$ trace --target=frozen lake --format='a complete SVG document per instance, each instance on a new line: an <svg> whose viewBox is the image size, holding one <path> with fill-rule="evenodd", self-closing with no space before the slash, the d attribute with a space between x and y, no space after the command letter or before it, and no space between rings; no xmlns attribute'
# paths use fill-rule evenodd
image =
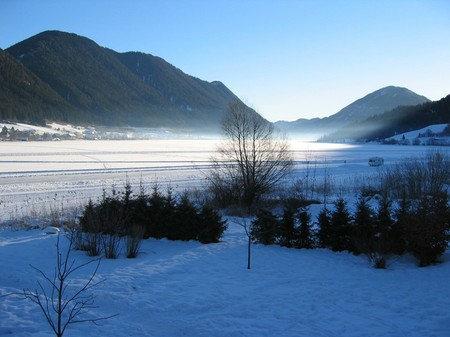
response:
<svg viewBox="0 0 450 337"><path fill-rule="evenodd" d="M137 192L141 182L148 192L156 181L162 186L170 184L175 190L204 186L210 160L221 140L189 139L171 140L89 141L29 142L0 142L0 205L2 209L0 220L7 220L38 212L52 212L70 207L81 207L90 198L97 199L105 188L108 192L113 185L120 189L128 180ZM295 175L300 177L313 167L318 176L327 169L326 173L340 179L344 185L356 175L360 177L376 173L377 168L368 166L368 159L373 156L383 156L386 166L404 158L423 156L433 148L422 146L362 145L311 143L291 140L291 148L296 164Z"/></svg>

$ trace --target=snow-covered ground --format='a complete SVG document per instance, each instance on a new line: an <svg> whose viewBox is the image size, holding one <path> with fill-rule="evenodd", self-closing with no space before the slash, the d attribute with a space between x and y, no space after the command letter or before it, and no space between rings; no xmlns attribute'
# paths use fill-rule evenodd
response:
<svg viewBox="0 0 450 337"><path fill-rule="evenodd" d="M156 181L164 190L166 184L179 191L189 188L200 188L204 185L211 158L218 144L217 140L195 140L191 139L175 140L161 140L95 141L80 140L53 142L0 142L0 221L22 218L31 215L53 214L81 207L91 198L95 200L102 195L102 189L110 191L113 185L121 189L128 180L137 193L141 181L148 193ZM367 160L372 156L383 156L386 166L403 158L422 156L433 148L422 146L325 144L321 143L307 143L300 141L291 141L291 149L297 164L294 175L302 178L307 170L318 179L326 174L332 177L335 183L347 187L354 185L356 179L363 180L377 172L377 168L370 167Z"/></svg>
<svg viewBox="0 0 450 337"><path fill-rule="evenodd" d="M141 254L135 259L102 260L96 279L105 281L93 289L98 307L90 311L88 317L119 315L96 326L91 324L75 324L65 334L69 336L329 336L450 336L450 253L446 251L441 264L419 269L411 257L405 256L390 260L388 270L376 270L371 267L365 257L322 250L299 250L270 246L255 245L252 250L252 270L246 270L246 235L234 218L229 218L229 227L221 243L205 245L195 242L177 242L150 239L143 242ZM147 141L77 141L14 143L0 143L0 216L3 221L39 213L67 210L74 206L80 207L90 198L100 197L103 188L110 189L113 184L121 188L127 179L136 187L142 182L148 191L155 182L171 185L178 190L203 186L210 158L218 142L211 140L151 140ZM36 305L17 296L1 296L10 293L16 293L28 288L34 290L40 277L30 264L52 275L54 270L56 235L43 235L43 230L12 230L5 227L0 233L0 336L52 336L51 330ZM434 148L419 146L351 145L306 143L292 141L292 149L297 165L293 178L301 178L308 172L316 176L329 175L344 188L374 176L379 168L369 167L367 160L373 156L382 156L386 166L404 158L422 156ZM74 275L72 285L77 286L89 277L94 266L90 265ZM83 252L72 252L77 264L91 260ZM318 204L312 211L313 219L320 209ZM347 189L349 198L354 198L351 189ZM62 238L62 249L69 243Z"/></svg>
<svg viewBox="0 0 450 337"><path fill-rule="evenodd" d="M430 125L418 130L417 130L401 133L390 138L388 139L394 139L399 141L403 139L403 137L408 140L411 141L420 136L421 134L421 137L425 137L427 133L431 133L436 134L442 133L448 125L449 124L436 124L434 125Z"/></svg>
<svg viewBox="0 0 450 337"><path fill-rule="evenodd" d="M234 336L325 336L329 337L346 336L387 336L398 337L449 336L450 324L449 300L450 296L450 253L446 253L442 264L420 269L410 257L401 257L393 260L387 270L372 269L364 257L318 249L314 250L299 250L270 246L254 245L252 252L252 270L246 270L246 238L241 227L231 221L222 243L205 245L194 242L175 242L151 239L144 241L141 254L135 259L102 260L96 279L105 281L92 289L97 307L84 317L93 318L117 314L114 318L101 322L102 326L85 323L71 326L65 336L190 336L195 337ZM30 267L30 263L52 276L54 268L56 235L44 235L41 230L17 231L0 231L0 294L15 293L25 289L35 290L40 275ZM53 336L42 314L35 304L14 295L0 298L0 335L44 337ZM87 280L94 267L88 265L71 279L74 287ZM84 253L75 251L72 256L79 264L90 260ZM67 239L61 241L63 250L67 245Z"/></svg>

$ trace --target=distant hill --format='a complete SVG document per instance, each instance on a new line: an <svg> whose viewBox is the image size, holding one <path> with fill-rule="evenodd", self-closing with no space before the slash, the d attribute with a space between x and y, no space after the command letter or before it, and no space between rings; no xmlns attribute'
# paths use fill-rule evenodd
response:
<svg viewBox="0 0 450 337"><path fill-rule="evenodd" d="M430 101L425 97L417 94L405 88L392 86L390 86L377 90L350 104L331 116L324 118L317 118L309 120L305 119L300 119L293 122L277 122L276 124L282 129L289 133L302 133L306 132L326 134L338 130L346 125L356 123L378 115L391 110L399 106L409 106L419 104Z"/></svg>
<svg viewBox="0 0 450 337"><path fill-rule="evenodd" d="M429 102L429 99L423 96L417 94L406 88L391 86L389 86L375 91L352 103L341 110L337 113L327 118L327 122L339 124L347 124L365 120L391 110L399 106L414 106L425 102Z"/></svg>
<svg viewBox="0 0 450 337"><path fill-rule="evenodd" d="M361 121L350 124L330 134L323 137L321 141L341 141L347 139L362 141L366 141L381 140L392 136L398 134L420 129L429 125L438 124L450 124L450 94L438 101L425 103L414 106L401 106L394 109Z"/></svg>
<svg viewBox="0 0 450 337"><path fill-rule="evenodd" d="M238 98L220 82L207 82L188 75L160 58L148 54L138 53L119 53L100 46L90 39L73 34L57 31L46 31L23 41L7 49L5 54L13 55L15 61L9 58L8 62L14 64L17 73L21 72L33 77L36 83L46 89L30 92L28 98L33 101L41 100L33 112L27 109L28 104L14 95L5 94L5 100L0 107L0 118L22 120L22 111L27 111L27 119L45 118L59 122L86 123L120 126L128 125L135 126L203 129L218 128L219 122L229 102ZM8 78L2 86L8 87L8 92L13 91L15 80L2 67L0 76Z"/></svg>

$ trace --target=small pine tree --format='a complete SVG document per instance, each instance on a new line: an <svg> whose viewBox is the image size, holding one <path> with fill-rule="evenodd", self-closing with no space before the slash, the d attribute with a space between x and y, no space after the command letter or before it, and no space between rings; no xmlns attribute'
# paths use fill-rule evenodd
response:
<svg viewBox="0 0 450 337"><path fill-rule="evenodd" d="M320 212L317 218L318 230L318 243L320 247L325 248L330 248L331 246L332 239L331 238L331 213L325 206Z"/></svg>
<svg viewBox="0 0 450 337"><path fill-rule="evenodd" d="M393 220L392 202L387 196L383 196L379 202L378 210L376 216L376 224L377 230L379 234L379 240L378 246L382 253L387 255L392 254L403 254L405 250L405 246L404 241L401 230L397 222Z"/></svg>
<svg viewBox="0 0 450 337"><path fill-rule="evenodd" d="M258 213L256 219L252 222L251 231L251 236L254 242L261 243L265 245L275 244L278 231L279 225L279 221L270 211L261 209Z"/></svg>
<svg viewBox="0 0 450 337"><path fill-rule="evenodd" d="M168 233L167 238L171 240L178 240L187 241L196 239L197 234L199 231L200 223L200 219L197 210L186 195L183 195L180 200L180 201L175 207L173 215L170 222L168 224Z"/></svg>
<svg viewBox="0 0 450 337"><path fill-rule="evenodd" d="M204 244L213 243L217 243L220 239L227 228L226 221L223 221L219 213L211 208L207 206L203 206L201 209L199 216L200 216L200 223L199 232L197 235L197 240Z"/></svg>
<svg viewBox="0 0 450 337"><path fill-rule="evenodd" d="M351 217L349 211L348 211L346 202L343 198L339 198L335 203L335 209L331 215L331 249L334 251L342 251L347 250L352 251L353 247L351 243L351 235L352 231L351 222Z"/></svg>
<svg viewBox="0 0 450 337"><path fill-rule="evenodd" d="M152 193L148 199L148 210L147 223L146 230L144 236L145 238L152 237L159 239L167 236L167 226L166 226L168 218L173 210L175 206L172 199L169 200L163 196L159 189L158 185L154 185Z"/></svg>
<svg viewBox="0 0 450 337"><path fill-rule="evenodd" d="M283 216L279 223L278 236L278 241L280 245L286 247L290 248L295 246L297 239L298 235L298 231L295 225L295 221L294 214L289 208L284 208Z"/></svg>
<svg viewBox="0 0 450 337"><path fill-rule="evenodd" d="M95 207L93 202L92 199L89 199L88 204L85 206L84 211L79 221L80 221L80 226L82 231L88 233L95 233L99 231L98 224L97 215Z"/></svg>
<svg viewBox="0 0 450 337"><path fill-rule="evenodd" d="M449 220L449 208L447 198L447 194L443 192L430 197L424 196L414 211L409 223L404 229L405 238L408 251L412 253L419 261L419 266L423 267L438 262L439 257L444 253L448 246L448 236L446 232Z"/></svg>
<svg viewBox="0 0 450 337"><path fill-rule="evenodd" d="M298 217L300 224L297 246L299 248L304 248L309 249L314 248L314 242L312 233L311 228L311 216L307 210L308 209L302 208L301 208L298 213Z"/></svg>
<svg viewBox="0 0 450 337"><path fill-rule="evenodd" d="M354 227L352 233L352 243L354 248L354 252L358 254L362 253L370 256L375 250L375 245L376 237L378 234L375 227L375 214L372 208L368 204L366 199L361 195L356 206L356 210L354 216Z"/></svg>

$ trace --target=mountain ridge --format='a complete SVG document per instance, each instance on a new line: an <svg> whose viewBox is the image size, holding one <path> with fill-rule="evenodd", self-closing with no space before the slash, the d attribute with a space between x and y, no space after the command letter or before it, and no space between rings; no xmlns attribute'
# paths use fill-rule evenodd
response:
<svg viewBox="0 0 450 337"><path fill-rule="evenodd" d="M288 133L294 134L309 133L322 134L322 135L333 132L349 124L363 121L367 119L391 110L399 106L407 106L430 102L428 98L417 94L406 88L394 86L391 85L374 91L351 103L336 113L327 117L321 118L305 119L301 119L291 122L284 122L280 121L275 123L279 128Z"/></svg>
<svg viewBox="0 0 450 337"><path fill-rule="evenodd" d="M384 87L366 95L345 107L335 114L327 118L334 122L341 122L346 123L350 121L354 122L363 120L393 109L398 106L415 105L431 101L424 96L419 95L406 88L389 85L391 86Z"/></svg>
<svg viewBox="0 0 450 337"><path fill-rule="evenodd" d="M11 55L29 71L55 91L68 107L64 113L55 117L61 122L94 123L105 125L123 125L156 127L207 128L218 125L228 103L238 99L229 89L219 82L206 82L186 74L161 58L148 54L134 52L122 53L100 46L95 42L85 37L76 34L57 31L44 31L7 48L5 52ZM142 59L141 64L151 65L150 72L143 74L133 68L132 64L137 58ZM16 104L16 112L20 111L23 105L13 100L12 104ZM0 113L4 119L4 106L0 105ZM148 81L150 77L157 81ZM147 75L147 80L141 76Z"/></svg>
<svg viewBox="0 0 450 337"><path fill-rule="evenodd" d="M102 126L130 126L203 131L214 133L219 131L222 117L229 103L240 99L220 81L208 82L187 74L158 56L139 52L119 52L100 46L93 40L76 34L57 31L45 31L19 42L5 50L0 50L0 119L42 123L46 120L84 125L90 124ZM323 135L374 118L387 112L396 113L398 107L415 105L430 102L427 98L402 87L388 86L370 93L348 105L333 115L324 118L300 119L293 122L275 122L277 127L289 134L313 133Z"/></svg>
<svg viewBox="0 0 450 337"><path fill-rule="evenodd" d="M321 141L330 142L342 141L348 139L359 141L373 141L382 140L392 136L421 128L431 124L450 124L450 95L439 100L431 102L427 102L413 106L400 106L390 111L387 111L381 114L373 116L365 120L352 123L341 128L332 133L322 137Z"/></svg>

